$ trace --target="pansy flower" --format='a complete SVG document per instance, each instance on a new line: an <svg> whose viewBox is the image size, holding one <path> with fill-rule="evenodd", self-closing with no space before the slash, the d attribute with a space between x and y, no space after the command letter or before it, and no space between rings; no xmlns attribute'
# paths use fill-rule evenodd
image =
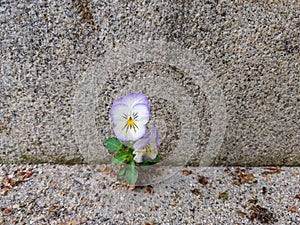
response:
<svg viewBox="0 0 300 225"><path fill-rule="evenodd" d="M149 133L142 138L135 142L133 146L135 150L134 150L133 154L135 154L134 160L138 163L142 163L144 159L144 158L154 160L156 157L158 153L159 143L158 135L158 131L156 127L154 125L153 127Z"/></svg>
<svg viewBox="0 0 300 225"><path fill-rule="evenodd" d="M114 132L117 138L122 141L135 141L144 136L146 132L146 124L149 120L150 116L150 112L148 100L146 96L142 94L129 94L124 97L117 100L113 103L110 113L111 118L114 125Z"/></svg>

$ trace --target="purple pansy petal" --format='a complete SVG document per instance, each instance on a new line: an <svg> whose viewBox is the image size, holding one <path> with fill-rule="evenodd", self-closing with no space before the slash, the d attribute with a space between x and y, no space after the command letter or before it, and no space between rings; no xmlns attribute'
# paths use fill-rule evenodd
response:
<svg viewBox="0 0 300 225"><path fill-rule="evenodd" d="M134 161L138 163L142 163L143 161L143 155L141 154L137 154L136 156L135 154Z"/></svg>
<svg viewBox="0 0 300 225"><path fill-rule="evenodd" d="M140 103L133 106L131 113L132 111L132 114L136 113L138 116L137 123L141 124L145 124L149 121L150 115L150 110L148 106L144 104L140 104Z"/></svg>
<svg viewBox="0 0 300 225"><path fill-rule="evenodd" d="M158 149L160 145L159 141L158 130L156 127L157 126L153 126L150 132L151 132L151 136L150 143L152 146L156 146Z"/></svg>
<svg viewBox="0 0 300 225"><path fill-rule="evenodd" d="M135 154L134 160L138 163L140 163L142 162L144 158L152 159L153 160L157 156L158 152L159 143L158 136L158 131L156 127L154 126L149 133L142 138L137 141L133 146L135 150L134 151L133 153Z"/></svg>
<svg viewBox="0 0 300 225"><path fill-rule="evenodd" d="M128 135L125 133L124 133L122 128L124 127L122 125L118 125L114 127L114 133L117 138L121 141L128 141Z"/></svg>
<svg viewBox="0 0 300 225"><path fill-rule="evenodd" d="M138 130L137 128L135 133L133 130L131 130L125 131L124 126L121 126L119 125L114 128L114 132L116 136L119 140L124 142L129 141L135 141L139 139L145 135L146 131L146 126L141 127L140 126Z"/></svg>
<svg viewBox="0 0 300 225"><path fill-rule="evenodd" d="M112 120L113 123L120 123L125 120L124 117L124 112L127 112L129 109L127 105L120 103L118 104L113 104L112 108L110 112L110 116Z"/></svg>
<svg viewBox="0 0 300 225"><path fill-rule="evenodd" d="M124 97L119 99L114 102L114 104L121 104L119 103L125 104L130 107L132 107L137 104L144 104L148 106L148 100L146 96L142 94L129 94L125 96Z"/></svg>
<svg viewBox="0 0 300 225"><path fill-rule="evenodd" d="M152 151L148 151L144 148L136 153L134 158L135 162L140 163L142 163L144 158L151 159L151 160L155 159L158 153L158 152L157 148L151 148L150 146L151 150Z"/></svg>
<svg viewBox="0 0 300 225"><path fill-rule="evenodd" d="M153 160L155 159L158 153L158 152L157 148L154 148L154 150L153 148L151 152L147 152L144 156L146 158Z"/></svg>
<svg viewBox="0 0 300 225"><path fill-rule="evenodd" d="M135 142L133 146L135 150L134 151L133 153L135 154L140 150L144 148L147 144L149 144L150 139L151 137L151 133L149 133L142 138Z"/></svg>

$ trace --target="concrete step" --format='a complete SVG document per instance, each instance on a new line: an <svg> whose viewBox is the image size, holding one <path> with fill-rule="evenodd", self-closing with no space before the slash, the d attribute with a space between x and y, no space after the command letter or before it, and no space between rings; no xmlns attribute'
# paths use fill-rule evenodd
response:
<svg viewBox="0 0 300 225"><path fill-rule="evenodd" d="M0 5L1 52L0 89L0 162L40 163L44 162L74 164L79 163L101 163L110 161L111 157L103 146L103 141L113 135L109 111L114 100L130 93L143 93L149 97L151 112L150 126L156 124L159 130L161 144L160 153L164 161L196 166L225 165L249 165L254 166L275 165L300 166L299 135L300 128L299 117L300 80L299 57L299 3L295 1L272 3L229 1L204 2L194 1L181 2L167 1L141 1L112 3L103 1L53 1L47 5L41 2L25 3L10 1Z"/></svg>

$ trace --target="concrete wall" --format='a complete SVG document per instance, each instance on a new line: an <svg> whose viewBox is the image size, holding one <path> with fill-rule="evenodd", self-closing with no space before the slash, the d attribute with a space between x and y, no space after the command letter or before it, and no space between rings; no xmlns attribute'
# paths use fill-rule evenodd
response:
<svg viewBox="0 0 300 225"><path fill-rule="evenodd" d="M15 1L0 3L0 163L15 162L94 163L109 162L111 157L103 147L103 140L113 135L109 115L109 110L113 101L127 93L140 92L149 96L151 111L151 121L149 125L156 124L160 130L161 144L160 154L165 162L196 165L300 165L299 139L300 135L300 72L299 54L300 20L300 6L298 1L199 1L74 1Z"/></svg>

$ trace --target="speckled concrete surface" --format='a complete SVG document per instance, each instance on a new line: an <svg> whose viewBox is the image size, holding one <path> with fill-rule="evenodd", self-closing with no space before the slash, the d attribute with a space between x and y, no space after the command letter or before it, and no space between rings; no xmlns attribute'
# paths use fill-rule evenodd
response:
<svg viewBox="0 0 300 225"><path fill-rule="evenodd" d="M130 190L111 177L110 168L103 170L99 166L85 165L66 166L62 165L7 165L0 165L0 192L1 197L0 206L0 224L49 224L53 225L102 224L111 225L116 224L161 225L182 224L193 225L215 225L222 224L226 225L243 224L298 225L300 221L300 205L299 168L238 168L212 167L182 168L172 177L151 186L137 188Z"/></svg>
<svg viewBox="0 0 300 225"><path fill-rule="evenodd" d="M95 163L110 160L101 143L107 137L112 135L108 115L111 103L123 94L134 91L143 92L149 96L152 112L151 123L159 124L162 145L161 154L166 161L179 158L181 164L188 163L194 165L300 165L299 141L300 133L299 115L300 83L299 67L300 6L298 1L267 1L263 3L254 1L134 1L129 3L125 1L74 1L1 1L0 9L0 162L42 162L75 163L82 162Z"/></svg>

